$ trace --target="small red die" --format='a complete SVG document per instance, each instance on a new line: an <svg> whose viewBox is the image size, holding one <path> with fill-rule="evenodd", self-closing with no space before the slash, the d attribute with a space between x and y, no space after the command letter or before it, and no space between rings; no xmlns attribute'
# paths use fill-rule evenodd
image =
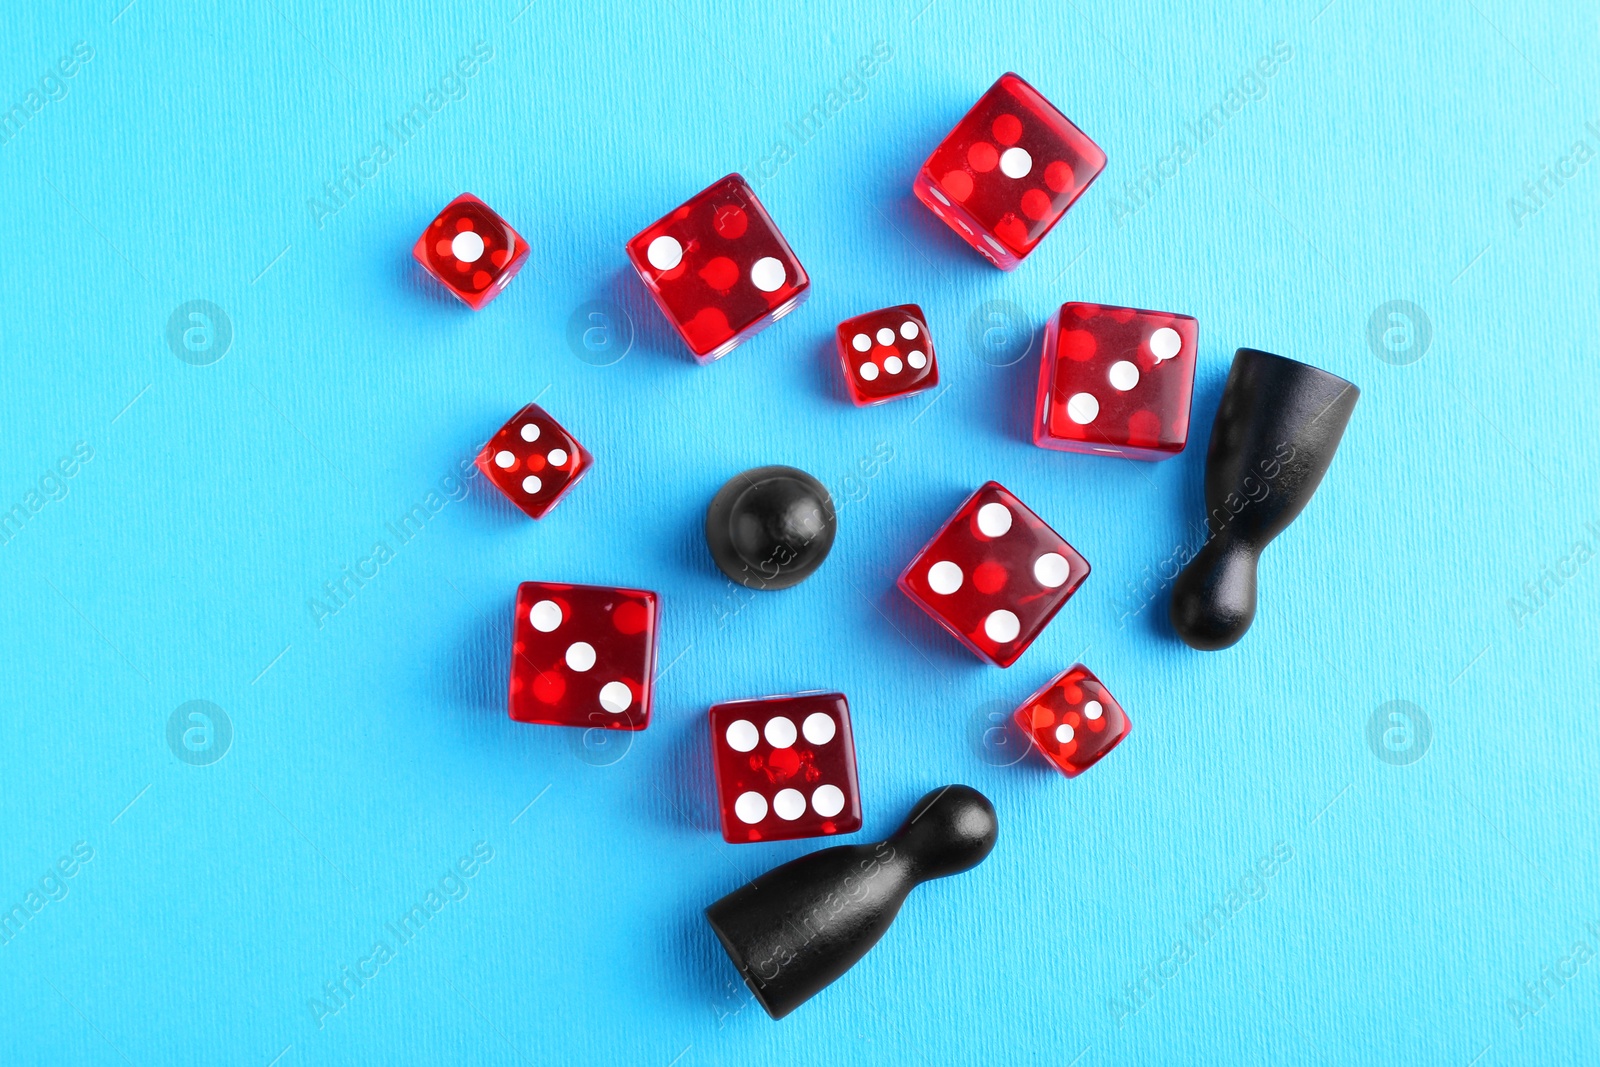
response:
<svg viewBox="0 0 1600 1067"><path fill-rule="evenodd" d="M509 705L510 719L521 722L641 731L649 724L656 641L657 597L653 592L618 588L534 582L519 585L514 626Z"/></svg>
<svg viewBox="0 0 1600 1067"><path fill-rule="evenodd" d="M1042 448L1162 461L1184 450L1187 438L1197 351L1198 323L1190 316L1087 303L1067 303L1046 327L1034 420L1033 441Z"/></svg>
<svg viewBox="0 0 1600 1067"><path fill-rule="evenodd" d="M1090 568L1086 560L1040 518L997 482L990 481L972 495L909 564L897 582L902 591L981 658L1000 667L1008 667L1021 655L1087 577Z"/></svg>
<svg viewBox="0 0 1600 1067"><path fill-rule="evenodd" d="M805 693L717 704L710 709L709 718L723 835L729 843L782 840L856 832L862 824L855 755L847 700L841 693Z"/></svg>
<svg viewBox="0 0 1600 1067"><path fill-rule="evenodd" d="M1013 715L1016 723L1045 757L1068 777L1075 777L1098 761L1127 736L1132 725L1123 709L1099 680L1083 664L1077 664L1059 675L1025 701Z"/></svg>
<svg viewBox="0 0 1600 1067"><path fill-rule="evenodd" d="M476 465L502 493L533 519L540 519L585 475L594 459L566 430L538 405L529 403L495 434L476 457Z"/></svg>
<svg viewBox="0 0 1600 1067"><path fill-rule="evenodd" d="M529 253L529 245L509 224L478 198L469 193L463 193L450 203L430 224L415 244L413 257L452 293L474 310L481 309L503 289L521 268Z"/></svg>
<svg viewBox="0 0 1600 1067"><path fill-rule="evenodd" d="M724 177L634 237L626 246L630 261L668 319L700 362L715 360L798 306L809 293L809 277L746 181L737 173Z"/></svg>
<svg viewBox="0 0 1600 1067"><path fill-rule="evenodd" d="M938 384L937 362L925 319L918 305L908 304L863 314L841 323L837 331L837 345L851 396L856 405L872 405L930 388Z"/></svg>
<svg viewBox="0 0 1600 1067"><path fill-rule="evenodd" d="M1105 167L1106 154L1036 90L1014 73L1006 73L990 88L923 164L914 182L914 195L986 258L1005 271L1015 269Z"/></svg>

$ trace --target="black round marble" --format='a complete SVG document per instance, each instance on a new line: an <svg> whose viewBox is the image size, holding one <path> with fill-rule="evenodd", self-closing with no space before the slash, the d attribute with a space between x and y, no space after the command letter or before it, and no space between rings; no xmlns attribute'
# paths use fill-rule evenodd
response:
<svg viewBox="0 0 1600 1067"><path fill-rule="evenodd" d="M831 549L836 531L836 512L830 495L821 482L805 472L789 466L767 466L746 471L730 479L716 494L706 512L706 538L713 560L730 579L756 591L790 588L806 578L820 566Z"/></svg>

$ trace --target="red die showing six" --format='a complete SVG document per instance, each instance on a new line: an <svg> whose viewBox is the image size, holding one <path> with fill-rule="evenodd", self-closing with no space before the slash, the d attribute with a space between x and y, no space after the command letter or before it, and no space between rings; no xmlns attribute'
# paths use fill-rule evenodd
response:
<svg viewBox="0 0 1600 1067"><path fill-rule="evenodd" d="M594 459L566 430L538 405L530 403L503 426L478 454L476 464L495 486L523 511L535 520L541 518L584 476Z"/></svg>
<svg viewBox="0 0 1600 1067"><path fill-rule="evenodd" d="M507 222L471 193L463 193L454 200L434 219L414 246L413 257L431 274L456 296L474 310L480 309L500 293L522 266L529 252L529 245Z"/></svg>
<svg viewBox="0 0 1600 1067"><path fill-rule="evenodd" d="M657 598L653 591L535 582L519 585L515 617L509 705L510 719L522 722L641 731L649 724L656 640Z"/></svg>
<svg viewBox="0 0 1600 1067"><path fill-rule="evenodd" d="M917 305L909 304L889 308L854 317L840 324L837 331L837 343L851 397L858 406L875 404L930 388L938 384L937 362L923 313Z"/></svg>
<svg viewBox="0 0 1600 1067"><path fill-rule="evenodd" d="M862 824L855 755L847 700L841 693L807 693L724 703L711 707L709 717L723 835L729 843L782 840L856 832Z"/></svg>
<svg viewBox="0 0 1600 1067"><path fill-rule="evenodd" d="M1030 85L1013 73L1003 74L924 163L913 184L916 197L1001 270L1014 270L1105 167L1106 154Z"/></svg>
<svg viewBox="0 0 1600 1067"><path fill-rule="evenodd" d="M799 305L809 292L809 277L744 178L736 173L724 177L633 238L626 247L631 262L660 307L696 357L704 363L717 359Z"/></svg>
<svg viewBox="0 0 1600 1067"><path fill-rule="evenodd" d="M1181 452L1187 441L1199 326L1190 316L1084 303L1067 303L1047 325L1033 428L1034 443L1044 448L1160 461Z"/></svg>
<svg viewBox="0 0 1600 1067"><path fill-rule="evenodd" d="M1000 667L1010 667L1087 577L1090 569L1086 560L1040 518L997 482L990 481L973 494L905 569L898 581L899 587L926 612L982 658Z"/></svg>
<svg viewBox="0 0 1600 1067"><path fill-rule="evenodd" d="M1083 664L1076 664L1055 678L1025 701L1013 718L1044 756L1069 777L1074 777L1098 761L1127 736L1131 725L1124 711L1099 680Z"/></svg>

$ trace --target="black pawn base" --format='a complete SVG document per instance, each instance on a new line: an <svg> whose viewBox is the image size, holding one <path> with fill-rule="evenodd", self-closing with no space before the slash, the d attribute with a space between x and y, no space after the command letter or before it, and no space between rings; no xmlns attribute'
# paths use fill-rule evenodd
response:
<svg viewBox="0 0 1600 1067"><path fill-rule="evenodd" d="M836 532L836 514L831 496L821 482L805 472L789 466L769 466L746 471L729 480L716 494L706 512L706 540L714 562L732 580L751 589L767 591L792 587L811 575L829 555Z"/></svg>

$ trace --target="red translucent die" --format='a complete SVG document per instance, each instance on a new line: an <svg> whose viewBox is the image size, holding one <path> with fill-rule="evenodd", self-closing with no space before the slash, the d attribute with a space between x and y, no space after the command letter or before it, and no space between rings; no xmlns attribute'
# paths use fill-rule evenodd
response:
<svg viewBox="0 0 1600 1067"><path fill-rule="evenodd" d="M1090 568L1086 560L1059 535L999 483L990 481L973 494L917 555L897 580L902 591L981 658L1000 667L1010 667L1087 577Z"/></svg>
<svg viewBox="0 0 1600 1067"><path fill-rule="evenodd" d="M414 246L413 257L433 276L462 301L475 310L480 309L500 293L525 262L529 252L529 245L505 220L472 194L463 193L450 203L430 224Z"/></svg>
<svg viewBox="0 0 1600 1067"><path fill-rule="evenodd" d="M1013 73L1003 74L925 161L914 182L915 196L979 252L1002 270L1014 270L1105 167L1106 154L1034 88Z"/></svg>
<svg viewBox="0 0 1600 1067"><path fill-rule="evenodd" d="M1033 430L1034 443L1044 448L1154 461L1166 459L1182 451L1187 441L1197 348L1198 323L1190 316L1087 303L1068 303L1050 320L1045 332Z"/></svg>
<svg viewBox="0 0 1600 1067"><path fill-rule="evenodd" d="M542 518L584 475L592 465L594 459L566 430L538 405L529 403L501 428L480 451L475 464L502 493L533 519Z"/></svg>
<svg viewBox="0 0 1600 1067"><path fill-rule="evenodd" d="M518 722L642 731L649 724L658 609L656 593L641 590L525 581L519 586L514 623L509 705L510 718Z"/></svg>
<svg viewBox="0 0 1600 1067"><path fill-rule="evenodd" d="M1055 678L1025 701L1013 715L1016 723L1045 757L1069 777L1075 777L1098 761L1128 735L1131 724L1123 709L1099 680L1083 664L1076 664Z"/></svg>
<svg viewBox="0 0 1600 1067"><path fill-rule="evenodd" d="M730 843L783 840L856 832L862 824L855 754L847 700L841 693L806 693L717 704L710 709L709 719L723 836Z"/></svg>
<svg viewBox="0 0 1600 1067"><path fill-rule="evenodd" d="M851 398L858 405L871 405L931 388L938 383L937 362L925 319L919 306L911 304L882 309L852 318L840 324L837 330L837 344Z"/></svg>
<svg viewBox="0 0 1600 1067"><path fill-rule="evenodd" d="M737 173L724 177L633 238L626 247L631 262L663 312L701 363L719 358L799 305L809 293L809 277L746 181Z"/></svg>

